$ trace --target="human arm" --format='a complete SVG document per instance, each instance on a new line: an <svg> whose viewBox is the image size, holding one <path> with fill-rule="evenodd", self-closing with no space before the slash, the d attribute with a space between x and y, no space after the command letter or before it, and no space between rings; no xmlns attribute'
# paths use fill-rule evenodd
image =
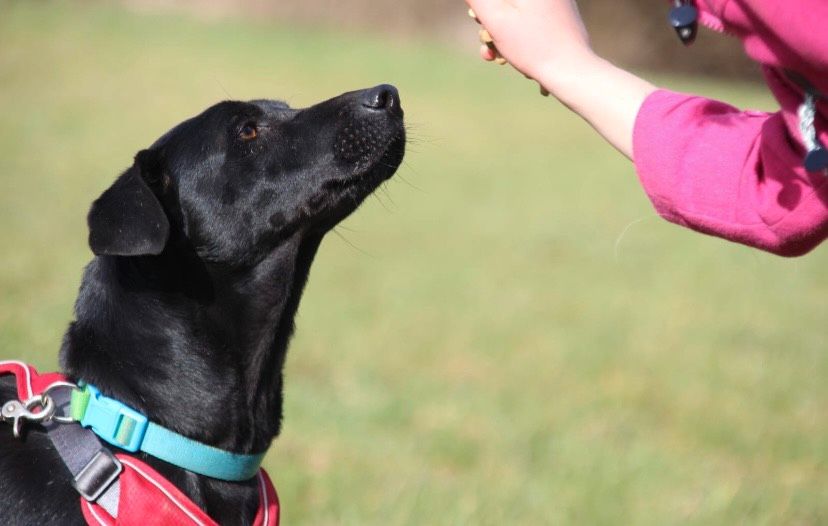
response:
<svg viewBox="0 0 828 526"><path fill-rule="evenodd" d="M616 66L596 55L589 45L588 37L574 0L467 0L482 24L491 34L498 52L521 73L539 82L545 89L589 123L612 145L627 157L632 158L632 145L633 129L637 113L646 97L656 89L652 84ZM495 60L495 54L483 45L480 55L487 60Z"/></svg>
<svg viewBox="0 0 828 526"><path fill-rule="evenodd" d="M767 67L770 85L783 107L778 113L745 112L714 100L662 90L596 56L589 46L587 35L573 0L466 0L493 38L498 53L524 74L538 81L553 95L584 118L615 147L634 161L642 184L660 216L689 228L785 256L802 255L828 237L828 179L821 173L806 172L802 167L803 150L795 111L802 98L801 91ZM809 31L806 41L795 49L824 58L828 40ZM826 110L824 103L817 117L817 129L822 131L823 144L828 140ZM762 48L763 42L774 41L766 35L766 40L750 39L745 44ZM486 61L496 58L491 49L483 47L480 54ZM818 71L810 76L820 78L821 62L810 59ZM757 51L755 59L766 59ZM739 32L750 36L747 27Z"/></svg>
<svg viewBox="0 0 828 526"><path fill-rule="evenodd" d="M784 110L773 113L740 110L725 103L701 97L659 89L645 100L635 124L633 146L636 169L641 183L658 213L667 220L700 232L720 237L784 256L798 256L807 253L828 237L828 177L822 172L808 172L802 167L803 149L791 132L797 126L796 115Z"/></svg>

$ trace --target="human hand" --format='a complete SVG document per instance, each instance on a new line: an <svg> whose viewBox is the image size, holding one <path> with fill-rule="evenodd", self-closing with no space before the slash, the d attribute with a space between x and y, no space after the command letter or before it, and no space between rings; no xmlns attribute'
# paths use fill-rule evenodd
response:
<svg viewBox="0 0 828 526"><path fill-rule="evenodd" d="M588 36L574 0L466 0L481 24L491 36L494 46L482 45L480 53L484 60L492 61L501 56L523 74L538 81L554 93L557 79L578 75L578 71L584 64L597 59L589 46Z"/></svg>

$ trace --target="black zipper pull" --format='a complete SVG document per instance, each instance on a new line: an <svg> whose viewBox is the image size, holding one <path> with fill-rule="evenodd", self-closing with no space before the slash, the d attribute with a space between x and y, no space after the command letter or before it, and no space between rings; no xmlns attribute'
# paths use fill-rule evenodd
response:
<svg viewBox="0 0 828 526"><path fill-rule="evenodd" d="M803 163L806 170L810 172L819 172L828 169L828 150L820 146L819 146L807 152L806 156Z"/></svg>
<svg viewBox="0 0 828 526"><path fill-rule="evenodd" d="M673 0L674 6L670 11L668 19L670 24L675 30L680 39L685 46L688 46L694 42L696 38L698 27L698 10L691 4L689 0Z"/></svg>

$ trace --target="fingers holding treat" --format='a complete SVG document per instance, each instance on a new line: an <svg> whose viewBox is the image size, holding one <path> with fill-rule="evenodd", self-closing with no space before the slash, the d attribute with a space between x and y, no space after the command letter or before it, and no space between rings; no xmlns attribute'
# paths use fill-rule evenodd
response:
<svg viewBox="0 0 828 526"><path fill-rule="evenodd" d="M480 51L480 55L483 60L501 65L507 64L508 62L499 52L490 33L486 29L481 27L479 31L479 39L481 43ZM468 9L468 16L473 19L480 25L480 20L472 9ZM541 84L540 89L541 95L545 97L549 95L549 93Z"/></svg>
<svg viewBox="0 0 828 526"><path fill-rule="evenodd" d="M506 59L502 57L498 51L490 34L484 27L479 32L479 36L481 43L485 46L486 50L481 47L481 56L484 60L493 61L499 65L503 65L507 64Z"/></svg>
<svg viewBox="0 0 828 526"><path fill-rule="evenodd" d="M481 49L481 57L485 60L494 62L500 65L504 65L508 62L499 53L494 43L493 39L487 30L483 28L479 32L479 37L482 44Z"/></svg>

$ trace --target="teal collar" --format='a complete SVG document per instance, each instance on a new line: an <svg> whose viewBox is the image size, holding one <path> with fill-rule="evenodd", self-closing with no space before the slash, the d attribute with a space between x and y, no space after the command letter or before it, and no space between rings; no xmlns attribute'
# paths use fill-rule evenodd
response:
<svg viewBox="0 0 828 526"><path fill-rule="evenodd" d="M84 427L89 428L104 441L130 452L140 451L192 472L218 479L230 481L241 481L251 479L258 471L265 453L247 455L230 452L196 441L149 421L147 417L117 400L102 395L98 389L89 384L82 384L82 390L74 390L71 401L71 416Z"/></svg>

